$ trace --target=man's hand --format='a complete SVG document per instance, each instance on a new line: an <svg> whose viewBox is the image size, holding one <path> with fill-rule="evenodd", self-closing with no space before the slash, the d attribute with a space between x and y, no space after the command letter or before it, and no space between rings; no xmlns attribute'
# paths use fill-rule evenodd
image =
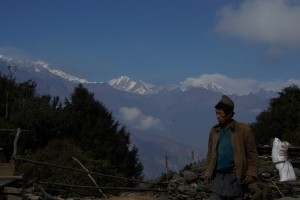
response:
<svg viewBox="0 0 300 200"><path fill-rule="evenodd" d="M254 182L256 178L252 176L248 175L245 177L244 184L248 184Z"/></svg>
<svg viewBox="0 0 300 200"><path fill-rule="evenodd" d="M211 177L207 176L205 176L204 179L204 185L206 185L210 183L211 181Z"/></svg>

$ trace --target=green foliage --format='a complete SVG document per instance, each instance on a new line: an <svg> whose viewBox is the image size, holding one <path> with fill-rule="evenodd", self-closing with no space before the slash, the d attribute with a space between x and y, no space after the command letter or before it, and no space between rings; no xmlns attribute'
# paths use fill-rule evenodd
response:
<svg viewBox="0 0 300 200"><path fill-rule="evenodd" d="M110 112L99 102L93 99L93 94L89 93L82 85L77 86L74 91L74 92L71 96L72 103L68 102L64 110L66 115L65 120L65 131L68 136L73 138L82 148L84 151L91 152L91 156L96 160L100 159L103 160L109 160L118 169L117 173L124 175L126 177L140 179L143 167L138 161L138 152L135 146L130 149L130 136L123 126L119 129L119 122L115 122Z"/></svg>
<svg viewBox="0 0 300 200"><path fill-rule="evenodd" d="M89 155L81 150L73 141L68 139L60 140L55 139L49 142L47 146L39 151L33 154L28 154L27 157L34 160L49 164L54 164L59 167L51 167L44 165L38 165L30 163L24 163L19 167L19 171L24 174L26 180L31 180L37 177L41 180L45 182L84 186L94 186L94 184L87 174L67 169L60 168L60 166L79 169L85 171L80 164L81 163L84 167L90 171L105 174L115 174L117 169L106 160L91 160ZM126 182L120 180L116 180L112 181L108 178L95 175L91 175L99 186L110 186L115 187L126 186ZM76 158L80 163L75 160Z"/></svg>
<svg viewBox="0 0 300 200"><path fill-rule="evenodd" d="M282 140L285 140L294 145L300 145L300 128L299 124L300 118L300 90L298 86L293 85L283 89L282 91L278 93L279 97L271 99L267 110L264 111L256 117L256 122L251 125L256 139L258 144L270 144L270 139L276 137Z"/></svg>
<svg viewBox="0 0 300 200"><path fill-rule="evenodd" d="M115 121L111 113L107 110L103 104L95 100L93 94L81 85L75 88L70 100L65 99L65 106L62 106L58 97L44 96L38 96L35 92L36 84L31 81L21 83L17 83L11 76L7 77L0 74L0 93L6 95L0 95L0 127L3 129L12 129L21 128L29 131L23 131L18 142L18 154L33 160L49 162L66 166L78 167L78 163L73 160L72 156L76 157L87 166L90 171L100 172L128 178L142 179L142 173L143 167L138 158L138 149L131 145L130 134L125 127L120 127L119 123ZM19 169L26 174L24 176L30 179L35 177L49 181L61 182L62 181L69 184L91 184L86 175L75 175L60 169L49 169L49 167L32 165L28 163L20 163ZM12 154L13 136L9 133L5 134L1 134L0 144L4 149L7 162ZM101 186L130 185L130 183L126 183L101 177L95 178Z"/></svg>

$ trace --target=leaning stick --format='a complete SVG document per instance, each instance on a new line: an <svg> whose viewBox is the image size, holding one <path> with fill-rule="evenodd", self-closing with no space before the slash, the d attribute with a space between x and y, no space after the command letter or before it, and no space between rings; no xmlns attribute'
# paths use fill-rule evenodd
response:
<svg viewBox="0 0 300 200"><path fill-rule="evenodd" d="M107 198L105 194L104 194L102 190L101 190L98 185L94 179L90 174L88 169L84 167L84 165L77 159L73 157L72 157L87 173L88 171L88 175L89 177L93 182L97 188L98 188L100 189L98 189L101 194L105 197L106 200Z"/></svg>
<svg viewBox="0 0 300 200"><path fill-rule="evenodd" d="M284 196L280 190L277 186L275 182L272 180L271 181L272 183L276 188L282 196L283 198Z"/></svg>

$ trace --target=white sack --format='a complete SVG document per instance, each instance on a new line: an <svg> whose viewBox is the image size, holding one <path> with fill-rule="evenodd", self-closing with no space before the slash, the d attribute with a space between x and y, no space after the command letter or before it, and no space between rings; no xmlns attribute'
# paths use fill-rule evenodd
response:
<svg viewBox="0 0 300 200"><path fill-rule="evenodd" d="M279 171L280 181L294 181L296 180L296 176L293 168L290 162L288 161L284 161L286 162L280 162L282 163L275 164L276 169Z"/></svg>
<svg viewBox="0 0 300 200"><path fill-rule="evenodd" d="M272 162L275 164L275 168L279 171L280 181L292 181L296 180L296 176L293 168L291 164L287 159L287 153L289 145L290 144L286 141L282 141L277 138L275 138L273 143L272 152Z"/></svg>
<svg viewBox="0 0 300 200"><path fill-rule="evenodd" d="M290 144L286 141L282 141L277 138L275 138L273 142L272 153L272 162L275 164L279 162L287 161L287 152L289 145Z"/></svg>

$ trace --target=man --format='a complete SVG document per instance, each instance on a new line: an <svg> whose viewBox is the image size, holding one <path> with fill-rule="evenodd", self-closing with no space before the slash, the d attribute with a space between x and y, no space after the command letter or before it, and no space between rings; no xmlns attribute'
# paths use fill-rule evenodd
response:
<svg viewBox="0 0 300 200"><path fill-rule="evenodd" d="M206 168L204 174L204 184L209 184L212 180L212 189L211 200L218 200L227 199L234 200L242 200L244 195L243 190L243 186L255 181L257 177L258 155L254 138L251 130L249 126L243 123L233 120L234 112L234 103L228 96L224 95L215 107L216 117L219 123L212 127L209 136L207 157L206 160Z"/></svg>

